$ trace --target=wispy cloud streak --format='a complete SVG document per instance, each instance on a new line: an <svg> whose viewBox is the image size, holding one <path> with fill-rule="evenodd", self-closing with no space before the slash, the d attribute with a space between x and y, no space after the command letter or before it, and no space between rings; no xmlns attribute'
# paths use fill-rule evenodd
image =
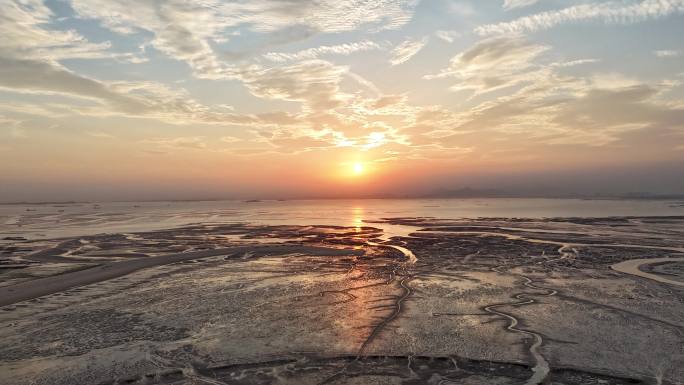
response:
<svg viewBox="0 0 684 385"><path fill-rule="evenodd" d="M521 8L533 5L539 2L539 0L505 0L504 3L504 9L508 10L517 8Z"/></svg>
<svg viewBox="0 0 684 385"><path fill-rule="evenodd" d="M654 51L655 56L659 57L660 58L664 58L677 57L682 56L682 51L678 50L656 50L658 51Z"/></svg>
<svg viewBox="0 0 684 385"><path fill-rule="evenodd" d="M407 40L398 45L392 52L392 57L390 60L391 65L395 66L403 63L409 60L421 50L426 45L428 41L427 37L420 40Z"/></svg>
<svg viewBox="0 0 684 385"><path fill-rule="evenodd" d="M582 4L558 10L544 12L522 17L512 21L483 25L474 29L476 33L483 36L532 32L551 28L561 24L586 21L600 21L613 24L628 24L660 18L670 15L684 13L684 0L645 0L640 2L628 1L611 1L598 4Z"/></svg>
<svg viewBox="0 0 684 385"><path fill-rule="evenodd" d="M358 52L383 49L381 45L372 41L364 40L364 41L335 45L314 47L293 53L277 52L270 52L263 55L266 59L276 62L282 62L300 60L305 60L316 59L323 55L329 54L344 55L349 55Z"/></svg>

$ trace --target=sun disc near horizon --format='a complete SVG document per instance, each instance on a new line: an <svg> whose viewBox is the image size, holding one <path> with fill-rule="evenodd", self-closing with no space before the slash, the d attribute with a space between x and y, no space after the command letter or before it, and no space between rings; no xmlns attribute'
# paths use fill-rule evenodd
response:
<svg viewBox="0 0 684 385"><path fill-rule="evenodd" d="M358 162L357 162L353 164L353 172L355 175L359 175L363 173L364 171L364 166L362 163Z"/></svg>

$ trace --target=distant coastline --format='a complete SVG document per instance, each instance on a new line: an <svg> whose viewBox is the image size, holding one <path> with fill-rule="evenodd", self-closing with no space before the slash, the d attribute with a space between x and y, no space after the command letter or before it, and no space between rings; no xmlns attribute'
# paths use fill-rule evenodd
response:
<svg viewBox="0 0 684 385"><path fill-rule="evenodd" d="M182 199L143 199L135 200L131 199L121 200L88 200L80 201L76 200L56 201L0 201L0 205L59 205L63 206L105 203L164 202L172 203L193 202L238 201L250 203L277 201L332 200L363 199L486 199L490 198L513 199L517 198L524 199L570 199L593 200L648 200L681 201L676 204L684 206L684 194L674 194L639 192L632 192L612 194L528 194L489 189L462 188L453 190L437 190L433 192L421 194L371 194L355 196L326 196L258 197L254 198L238 197L202 197Z"/></svg>

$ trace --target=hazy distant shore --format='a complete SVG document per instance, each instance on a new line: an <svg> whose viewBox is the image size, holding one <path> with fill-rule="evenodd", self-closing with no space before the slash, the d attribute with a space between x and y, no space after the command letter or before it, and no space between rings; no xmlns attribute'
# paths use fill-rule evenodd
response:
<svg viewBox="0 0 684 385"><path fill-rule="evenodd" d="M137 200L133 199L115 200L92 200L74 201L70 200L58 201L0 201L0 205L67 205L113 203L142 203L165 202L175 203L182 202L245 202L304 201L348 200L353 199L371 200L394 199L402 200L421 199L570 199L593 200L649 200L678 201L684 205L684 194L661 194L635 193L608 195L559 195L499 194L455 193L453 194L428 194L406 195L389 195L349 196L329 197L325 196L315 197L292 197L232 198L204 198L172 199L145 199Z"/></svg>

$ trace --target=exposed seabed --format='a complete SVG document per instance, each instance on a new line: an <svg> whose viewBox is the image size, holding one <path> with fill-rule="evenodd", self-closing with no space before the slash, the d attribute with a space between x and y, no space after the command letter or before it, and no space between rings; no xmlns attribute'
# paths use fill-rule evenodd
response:
<svg viewBox="0 0 684 385"><path fill-rule="evenodd" d="M0 376L6 384L277 384L678 384L684 376L684 323L684 217L621 217L617 218L491 219L440 220L429 218L391 218L351 227L230 224L200 224L147 232L103 234L45 240L5 239L0 247Z"/></svg>

